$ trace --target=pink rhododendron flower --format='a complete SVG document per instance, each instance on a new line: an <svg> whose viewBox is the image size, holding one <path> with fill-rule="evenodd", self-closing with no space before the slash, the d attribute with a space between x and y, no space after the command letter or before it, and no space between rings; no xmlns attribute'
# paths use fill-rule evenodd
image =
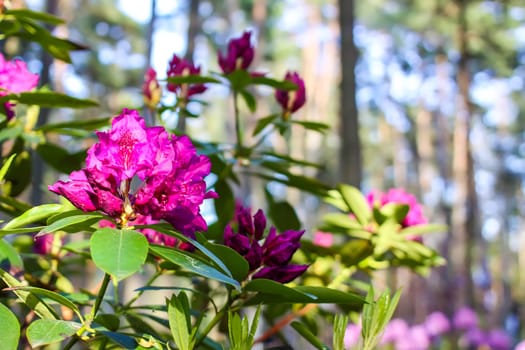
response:
<svg viewBox="0 0 525 350"><path fill-rule="evenodd" d="M224 232L224 244L235 250L240 254L248 261L252 278L264 278L273 280L282 283L286 283L296 278L306 271L309 265L294 265L289 263L293 255L300 246L300 239L304 231L289 230L277 235L276 227L271 227L269 234L265 239L262 245L260 241L262 240L266 226L266 218L262 210L258 210L252 218L249 210L237 204L236 211L236 218L235 223L237 227L237 232L234 232L231 223L227 225Z"/></svg>
<svg viewBox="0 0 525 350"><path fill-rule="evenodd" d="M435 311L428 315L425 320L424 325L428 333L431 337L435 337L443 334L449 331L451 328L450 322L446 316L446 315L439 311Z"/></svg>
<svg viewBox="0 0 525 350"><path fill-rule="evenodd" d="M346 329L345 332L344 339L344 343L345 349L353 348L353 347L358 345L361 337L361 326L359 325L353 324L349 324Z"/></svg>
<svg viewBox="0 0 525 350"><path fill-rule="evenodd" d="M20 60L16 60L9 61L5 60L4 56L0 53L0 97L13 93L19 93L29 91L37 86L39 79L39 75L30 72L27 68L26 63ZM14 115L14 109L13 111L14 104L10 102L5 102L4 106L6 114L8 120L12 119Z"/></svg>
<svg viewBox="0 0 525 350"><path fill-rule="evenodd" d="M275 95L276 99L281 106L283 110L283 116L287 119L291 113L294 113L304 105L306 101L306 91L304 82L297 72L286 72L285 80L293 83L297 86L296 90L287 91L285 90L276 90Z"/></svg>
<svg viewBox="0 0 525 350"><path fill-rule="evenodd" d="M219 53L218 59L219 65L224 73L227 74L231 73L239 69L246 70L250 65L254 57L254 48L251 43L251 32L245 31L241 37L232 39L229 41L226 53L224 55Z"/></svg>
<svg viewBox="0 0 525 350"><path fill-rule="evenodd" d="M470 308L466 307L460 307L455 313L453 317L453 325L455 329L460 330L467 330L472 328L476 328L478 325L478 317L475 311Z"/></svg>
<svg viewBox="0 0 525 350"><path fill-rule="evenodd" d="M175 54L174 54L170 62L168 67L167 74L168 78L173 77L194 75L196 76L200 75L201 68L188 61L181 58ZM203 93L208 88L203 84L180 84L168 83L167 87L169 91L176 93L179 99L185 100L193 95Z"/></svg>
<svg viewBox="0 0 525 350"><path fill-rule="evenodd" d="M145 105L150 109L154 109L159 103L161 98L162 92L160 85L157 79L157 75L156 71L152 68L148 68L145 74L143 87L142 88L142 92Z"/></svg>
<svg viewBox="0 0 525 350"><path fill-rule="evenodd" d="M385 193L374 191L368 194L367 199L371 207L377 206L381 207L387 204L391 203L408 205L409 210L402 223L402 225L405 227L428 223L424 215L422 206L417 200L415 196L400 188L394 188Z"/></svg>
<svg viewBox="0 0 525 350"><path fill-rule="evenodd" d="M170 135L161 127L146 127L144 121L137 111L125 109L120 115L114 118L111 130L97 133L99 141L87 151L86 168L71 173L69 181L60 181L49 187L51 191L67 198L78 208L84 211L101 211L114 219L120 226L128 226L141 215L152 220L165 220L181 232L190 235L199 230L206 230L207 226L200 213L200 206L204 199L217 196L214 192L207 192L204 177L210 173L211 164L207 156L197 155L195 148L187 137Z"/></svg>
<svg viewBox="0 0 525 350"><path fill-rule="evenodd" d="M313 241L313 243L318 246L325 247L325 248L329 247L333 245L333 235L330 233L319 231L314 234Z"/></svg>
<svg viewBox="0 0 525 350"><path fill-rule="evenodd" d="M45 234L45 235L37 237L34 239L33 250L36 254L45 255L49 254L52 252L53 244L55 239L55 235L51 234Z"/></svg>

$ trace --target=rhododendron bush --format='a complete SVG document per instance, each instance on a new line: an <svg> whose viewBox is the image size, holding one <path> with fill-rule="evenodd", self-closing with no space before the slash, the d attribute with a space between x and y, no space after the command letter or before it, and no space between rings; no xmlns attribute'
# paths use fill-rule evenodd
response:
<svg viewBox="0 0 525 350"><path fill-rule="evenodd" d="M206 74L194 63L174 55L167 65L165 80L153 68L146 69L141 110L124 109L112 116L37 126L39 107L87 108L97 103L52 92L38 85L38 75L30 72L22 61L0 55L0 124L4 158L0 172L1 187L0 208L8 217L0 231L0 276L3 286L0 310L2 349L54 345L59 349L106 349L251 349L254 344L268 344L287 327L317 348L342 349L349 315L365 314L361 336L363 348L373 348L393 313L400 293L390 296L388 290L375 299L370 285L350 283L358 270L373 278L374 271L402 265L421 273L444 262L438 253L424 244L425 234L444 230L441 225L428 224L417 198L401 189L363 194L356 188L342 183L335 188L300 173L295 169L312 164L273 149L271 138L293 138L292 125L317 133L331 133L329 125L301 120L299 112L306 102L306 87L299 73L289 70L283 80L252 70L255 49L250 32L230 40L218 55L217 64L222 73ZM163 125L167 118L206 117L206 108L197 116L189 107L219 84L230 89L236 140L231 144L204 141ZM29 25L44 29L38 21L57 21L52 16L24 11L5 11L0 23L14 23L24 38L38 42L45 49L51 49L45 40L53 40L52 55L69 62L69 51L83 46L53 36L32 38ZM48 187L57 201L32 207L18 197L30 183L31 150L35 150L50 167L61 173ZM293 206L271 188L276 183L315 195L329 211L314 229L304 227ZM55 143L60 134L93 140L85 151L70 153ZM323 339L312 326L299 320L306 315L315 315L314 322L333 322L333 339ZM251 195L247 180L257 177L257 186L264 186L265 199ZM274 91L265 101L254 98L254 92L259 84ZM255 119L259 103L267 103L275 113ZM163 96L172 95L174 103L164 102ZM81 282L84 276L91 276L87 286ZM319 312L319 304L332 305Z"/></svg>

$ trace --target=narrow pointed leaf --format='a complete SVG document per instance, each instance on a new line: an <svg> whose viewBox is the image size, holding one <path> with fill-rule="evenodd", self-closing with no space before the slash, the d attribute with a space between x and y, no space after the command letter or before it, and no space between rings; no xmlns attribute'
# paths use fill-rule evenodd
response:
<svg viewBox="0 0 525 350"><path fill-rule="evenodd" d="M291 323L291 325L300 335L317 349L320 350L330 350L330 348L319 340L317 336L316 336L303 324L297 321L295 321Z"/></svg>
<svg viewBox="0 0 525 350"><path fill-rule="evenodd" d="M22 259L14 247L4 239L0 239L0 267L1 267L9 271L11 267L17 267L23 269L23 263Z"/></svg>
<svg viewBox="0 0 525 350"><path fill-rule="evenodd" d="M40 319L32 322L29 326L26 334L29 342L33 348L49 344L56 343L68 338L76 333L81 328L81 324L74 322L59 320Z"/></svg>
<svg viewBox="0 0 525 350"><path fill-rule="evenodd" d="M338 188L341 194L343 199L357 219L363 225L367 223L371 217L372 212L366 199L358 189L352 186L346 185L339 185Z"/></svg>
<svg viewBox="0 0 525 350"><path fill-rule="evenodd" d="M61 230L65 230L72 227L78 228L77 232L81 231L83 227L87 230L90 226L104 217L102 214L94 213L90 214L85 214L72 216L68 217L58 220L47 226L38 233L37 237L50 233L52 233ZM81 225L82 228L77 226Z"/></svg>
<svg viewBox="0 0 525 350"><path fill-rule="evenodd" d="M62 210L64 206L60 204L46 204L34 207L28 210L21 215L13 219L3 226L2 230L7 230L19 228L26 226L26 225L42 221Z"/></svg>

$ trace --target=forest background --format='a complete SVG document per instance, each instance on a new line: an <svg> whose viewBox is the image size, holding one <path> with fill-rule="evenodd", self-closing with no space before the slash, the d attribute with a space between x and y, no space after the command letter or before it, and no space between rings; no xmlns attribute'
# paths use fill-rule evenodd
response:
<svg viewBox="0 0 525 350"><path fill-rule="evenodd" d="M502 326L509 315L518 315L524 320L525 266L524 192L525 158L525 102L523 91L525 80L525 5L520 1L422 0L324 1L320 0L254 1L155 0L139 2L99 0L34 0L25 2L11 1L13 7L26 7L51 13L65 19L67 24L52 29L54 33L85 45L89 50L73 52L71 64L56 60L36 46L13 39L1 42L2 50L12 56L21 55L32 71L41 74L41 84L76 97L98 100L100 107L81 111L55 110L42 114L39 123L104 117L118 114L123 107L142 106L141 86L146 68L152 65L164 78L169 58L175 53L191 59L206 71L217 71L217 50L224 47L228 39L248 28L256 35L257 48L254 66L259 71L270 71L280 77L288 69L296 70L305 80L308 104L297 115L298 119L327 123L333 126L325 136L294 128L294 156L324 165L307 174L330 184L345 182L359 187L364 191L402 187L415 194L424 203L429 221L448 223L450 232L426 237L425 243L439 250L449 263L432 271L430 277L416 276L402 269L383 272L382 284L404 288L397 314L412 323L420 322L432 311L441 310L451 314L455 308L469 304L485 316L491 326ZM189 130L201 139L228 140L234 132L232 124L225 130L230 107L221 102L220 90L203 96L211 104L206 109L207 118L179 120L166 114L163 122ZM294 190L287 190L286 197L296 210L311 236L323 206L311 196ZM54 200L45 186L58 176L44 165L36 156L34 162L31 192L26 194L34 205ZM63 138L55 141L70 151L80 147ZM260 115L271 114L261 104Z"/></svg>

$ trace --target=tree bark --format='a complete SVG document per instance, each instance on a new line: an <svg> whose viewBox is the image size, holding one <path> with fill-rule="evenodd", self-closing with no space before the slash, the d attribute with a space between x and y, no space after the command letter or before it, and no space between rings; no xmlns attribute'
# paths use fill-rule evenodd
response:
<svg viewBox="0 0 525 350"><path fill-rule="evenodd" d="M355 11L354 0L338 0L341 43L341 76L342 76L340 92L340 123L339 127L340 137L339 166L339 180L357 187L360 187L362 179L362 170L361 147L359 135L359 124L356 100L356 92L355 69L358 57L358 52L354 42L354 36L353 32L355 17Z"/></svg>

